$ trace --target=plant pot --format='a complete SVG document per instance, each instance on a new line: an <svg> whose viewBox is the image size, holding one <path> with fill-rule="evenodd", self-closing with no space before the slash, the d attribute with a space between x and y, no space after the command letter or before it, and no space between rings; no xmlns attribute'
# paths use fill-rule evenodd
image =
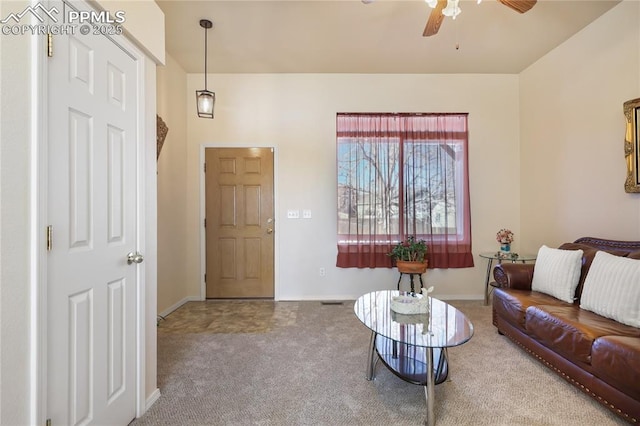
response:
<svg viewBox="0 0 640 426"><path fill-rule="evenodd" d="M402 273L415 274L422 274L426 272L428 264L428 261L426 260L422 262L414 261L405 261L397 260L396 264L398 271Z"/></svg>

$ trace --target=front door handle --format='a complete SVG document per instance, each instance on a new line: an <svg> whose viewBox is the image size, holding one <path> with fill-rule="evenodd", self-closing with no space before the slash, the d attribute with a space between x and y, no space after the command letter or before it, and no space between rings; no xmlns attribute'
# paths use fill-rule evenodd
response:
<svg viewBox="0 0 640 426"><path fill-rule="evenodd" d="M143 262L144 258L143 255L138 252L129 252L127 256L127 262L129 265L133 263L139 264Z"/></svg>

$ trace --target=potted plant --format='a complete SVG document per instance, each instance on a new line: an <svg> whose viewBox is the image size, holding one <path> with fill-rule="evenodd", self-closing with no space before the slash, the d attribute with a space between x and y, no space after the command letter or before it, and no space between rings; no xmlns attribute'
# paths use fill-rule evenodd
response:
<svg viewBox="0 0 640 426"><path fill-rule="evenodd" d="M413 274L421 274L426 272L428 263L425 257L427 250L426 240L418 240L413 236L409 236L406 241L400 242L387 254L394 259L399 272Z"/></svg>

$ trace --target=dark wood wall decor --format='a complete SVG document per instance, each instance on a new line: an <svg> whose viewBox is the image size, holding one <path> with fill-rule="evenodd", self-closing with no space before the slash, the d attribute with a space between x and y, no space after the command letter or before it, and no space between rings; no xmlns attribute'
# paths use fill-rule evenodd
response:
<svg viewBox="0 0 640 426"><path fill-rule="evenodd" d="M157 114L157 158L158 160L163 145L169 129L161 117Z"/></svg>

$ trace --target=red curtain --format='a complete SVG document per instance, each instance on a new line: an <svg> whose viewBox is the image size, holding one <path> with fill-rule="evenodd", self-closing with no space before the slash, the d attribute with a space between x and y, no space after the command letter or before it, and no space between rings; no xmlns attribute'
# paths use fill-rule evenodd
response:
<svg viewBox="0 0 640 426"><path fill-rule="evenodd" d="M467 114L337 114L338 219L338 267L391 267L391 259L387 254L396 243L412 235L427 241L429 268L457 268L474 266L471 251L471 232L468 177L468 145Z"/></svg>

